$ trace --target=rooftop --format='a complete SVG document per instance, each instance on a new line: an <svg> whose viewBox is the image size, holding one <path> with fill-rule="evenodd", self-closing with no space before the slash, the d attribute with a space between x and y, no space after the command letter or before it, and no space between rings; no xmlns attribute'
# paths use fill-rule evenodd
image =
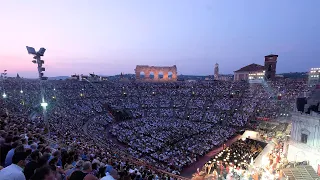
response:
<svg viewBox="0 0 320 180"><path fill-rule="evenodd" d="M265 56L266 57L274 57L274 56L278 57L279 56L274 54L270 54Z"/></svg>
<svg viewBox="0 0 320 180"><path fill-rule="evenodd" d="M264 70L264 66L257 64L253 63L253 64L248 65L244 67L243 67L240 69L234 72L249 72L262 71Z"/></svg>

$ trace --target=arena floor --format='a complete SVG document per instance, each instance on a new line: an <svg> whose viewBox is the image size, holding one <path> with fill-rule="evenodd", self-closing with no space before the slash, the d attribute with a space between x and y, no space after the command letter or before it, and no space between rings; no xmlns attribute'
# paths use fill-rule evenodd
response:
<svg viewBox="0 0 320 180"><path fill-rule="evenodd" d="M221 146L219 147L214 149L204 156L200 158L197 162L192 164L188 167L183 170L181 174L181 176L191 178L193 173L197 172L197 168L199 168L201 170L205 163L210 160L211 156L212 157L222 150L224 148ZM241 138L241 135L238 135L229 140L225 144L228 146L235 142L236 141L240 138Z"/></svg>

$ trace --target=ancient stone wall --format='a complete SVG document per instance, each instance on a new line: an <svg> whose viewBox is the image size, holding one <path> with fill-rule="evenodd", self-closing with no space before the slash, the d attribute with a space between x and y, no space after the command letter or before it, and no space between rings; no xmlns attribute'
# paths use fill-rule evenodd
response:
<svg viewBox="0 0 320 180"><path fill-rule="evenodd" d="M154 82L161 81L176 81L177 79L177 69L176 65L172 66L164 67L156 66L138 65L137 64L135 71L136 76L136 80L143 81L156 81ZM141 77L141 73L144 73L144 77L142 79ZM172 73L172 77L169 77L169 73ZM153 77L149 76L153 73ZM162 76L164 77L160 77L160 74L164 75Z"/></svg>

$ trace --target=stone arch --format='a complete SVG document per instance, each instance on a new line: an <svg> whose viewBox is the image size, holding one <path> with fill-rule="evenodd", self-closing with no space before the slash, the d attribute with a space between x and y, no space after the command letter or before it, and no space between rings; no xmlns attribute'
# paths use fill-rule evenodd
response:
<svg viewBox="0 0 320 180"><path fill-rule="evenodd" d="M155 79L155 75L154 71L150 71L149 77L151 80Z"/></svg>
<svg viewBox="0 0 320 180"><path fill-rule="evenodd" d="M158 75L159 79L163 79L164 77L164 73L161 69L158 73Z"/></svg>
<svg viewBox="0 0 320 180"><path fill-rule="evenodd" d="M156 81L160 80L163 81L176 81L177 79L177 68L175 65L170 67L149 66L146 65L137 65L135 71L136 76L136 80L141 80ZM144 77L143 75L144 73Z"/></svg>
<svg viewBox="0 0 320 180"><path fill-rule="evenodd" d="M305 134L309 136L310 135L310 131L307 129L303 128L299 131L302 131L299 133Z"/></svg>
<svg viewBox="0 0 320 180"><path fill-rule="evenodd" d="M170 71L168 73L168 79L172 79L173 77L173 73L174 72Z"/></svg>
<svg viewBox="0 0 320 180"><path fill-rule="evenodd" d="M145 72L144 71L140 71L139 74L140 79L144 79L145 77Z"/></svg>

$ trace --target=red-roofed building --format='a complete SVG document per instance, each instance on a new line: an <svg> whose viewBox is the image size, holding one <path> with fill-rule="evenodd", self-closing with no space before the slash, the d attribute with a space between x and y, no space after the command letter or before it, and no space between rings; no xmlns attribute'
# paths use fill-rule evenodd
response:
<svg viewBox="0 0 320 180"><path fill-rule="evenodd" d="M265 64L264 66L257 64L254 63L241 68L239 70L235 71L234 72L234 81L238 81L245 80L243 81L254 80L262 80L263 78L270 79L274 79L275 77L276 71L276 67L277 59L278 55L275 55L271 54L266 56L265 57Z"/></svg>

